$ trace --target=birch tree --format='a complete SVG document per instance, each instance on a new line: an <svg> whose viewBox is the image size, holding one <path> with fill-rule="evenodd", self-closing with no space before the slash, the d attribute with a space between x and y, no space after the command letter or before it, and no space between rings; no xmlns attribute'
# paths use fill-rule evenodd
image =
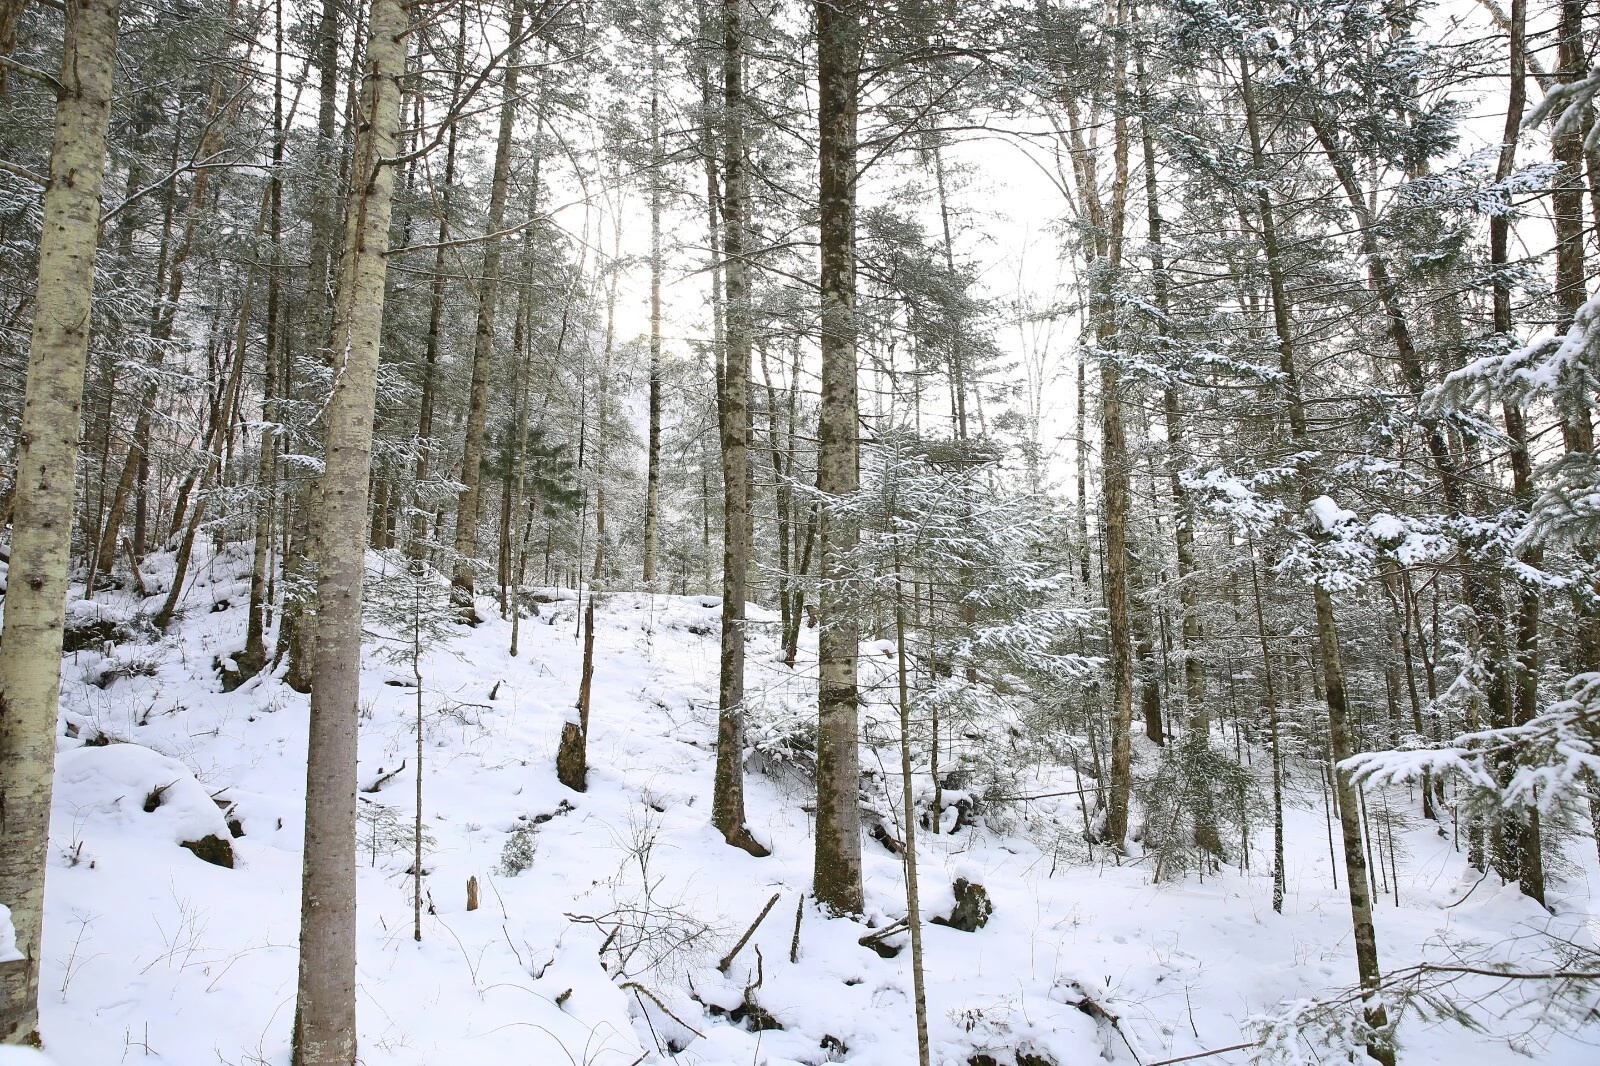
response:
<svg viewBox="0 0 1600 1066"><path fill-rule="evenodd" d="M44 180L43 219L12 519L12 537L0 655L0 902L9 908L21 959L0 962L0 1043L35 1043L45 880L63 634L69 569L81 402L87 356L109 118L115 67L119 0L78 0L68 5L60 71L54 85L57 101L50 172Z"/></svg>
<svg viewBox="0 0 1600 1066"><path fill-rule="evenodd" d="M333 329L334 388L328 407L326 460L316 517L317 611L307 775L299 963L294 1038L294 1066L353 1066L356 1059L356 784L363 583L375 407L390 220L409 19L401 0L373 0L370 8L350 200L347 207Z"/></svg>

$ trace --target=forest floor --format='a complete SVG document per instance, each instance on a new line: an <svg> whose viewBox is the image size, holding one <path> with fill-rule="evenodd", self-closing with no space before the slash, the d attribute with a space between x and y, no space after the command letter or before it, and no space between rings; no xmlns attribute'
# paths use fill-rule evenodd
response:
<svg viewBox="0 0 1600 1066"><path fill-rule="evenodd" d="M724 845L710 824L719 617L714 598L615 594L599 601L588 791L576 794L555 781L553 754L578 689L577 607L568 594L522 624L522 655L507 655L509 626L484 599L485 622L429 649L423 659L425 899L421 942L412 940L410 845L416 781L416 692L400 645L375 641L362 682L359 1039L364 1066L863 1063L900 1066L916 1061L909 950L888 960L857 944L863 924L824 917L804 897L811 877L810 786L795 766L760 757L746 780L750 825L775 853L760 860ZM58 1066L145 1062L287 1066L295 990L308 699L267 676L223 694L214 661L243 645L247 557L226 553L201 564L180 620L165 639L67 655L48 891L41 1031ZM1290 796L1287 899L1281 916L1272 912L1268 824L1250 866L1154 885L1147 863L1094 861L1058 843L1082 831L1076 798L1041 800L1003 824L920 838L924 915L949 913L956 876L983 883L995 904L992 920L976 933L931 926L925 932L933 1062L961 1066L984 1049L998 1061L1151 1063L1255 1040L1251 1019L1352 984L1355 970L1346 896L1333 885L1320 789ZM1385 967L1485 956L1538 966L1546 931L1592 946L1600 936L1593 841L1573 836L1547 914L1508 887L1474 882L1450 836L1417 819L1399 835L1398 888L1378 903L1377 936ZM1410 1016L1401 1027L1401 1062L1594 1064L1600 1025L1563 1037L1540 1027L1522 989L1483 979L1457 987L1490 1033ZM748 684L763 723L814 715L811 633L793 670L781 664L775 623L753 608ZM871 838L864 843L868 922L880 926L905 912L900 859ZM204 862L178 842L227 831L234 819L233 869ZM72 609L118 620L142 606L114 592ZM724 976L716 965L775 893L778 902ZM514 875L501 866L508 838L533 842L531 864ZM752 1031L727 1013L748 1000L783 1028ZM1071 775L1042 769L1031 780L1036 791L1073 789ZM869 789L900 788L868 749ZM891 676L868 651L867 688ZM468 877L481 881L482 907L466 911ZM1242 1064L1245 1051L1199 1061Z"/></svg>

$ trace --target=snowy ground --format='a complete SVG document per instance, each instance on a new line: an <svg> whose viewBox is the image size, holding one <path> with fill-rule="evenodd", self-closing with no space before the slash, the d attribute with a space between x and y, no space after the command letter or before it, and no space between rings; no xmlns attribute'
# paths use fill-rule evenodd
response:
<svg viewBox="0 0 1600 1066"><path fill-rule="evenodd" d="M552 771L557 739L576 694L580 655L574 603L547 604L522 628L523 654L512 660L498 614L425 657L424 812L430 835L422 941L412 940L409 867L408 840L416 773L409 669L372 654L364 676L360 780L366 787L407 761L377 792L364 795L359 994L361 1061L367 1066L482 1064L902 1064L916 1061L908 952L887 960L856 944L863 927L799 903L810 882L811 845L805 788L789 774L748 777L750 824L775 852L759 860L723 845L709 824L717 644L715 600L621 594L601 601L587 793L567 791ZM57 1066L134 1062L285 1065L294 1000L307 699L269 678L224 695L212 663L241 646L247 593L237 555L204 566L168 639L67 655L50 870L41 1029ZM1271 912L1269 866L1154 886L1145 866L1063 865L1026 838L975 829L921 840L925 913L948 911L956 875L982 881L996 904L990 925L974 934L929 926L926 939L934 1062L962 1066L981 1049L1009 1066L1022 1051L1056 1064L1153 1062L1252 1040L1246 1021L1283 1001L1337 990L1355 979L1346 900L1332 885L1322 811L1308 799L1289 810L1288 897L1282 917ZM1463 880L1463 858L1428 826L1407 834L1398 896L1379 903L1378 938L1386 967L1519 940L1548 927L1592 945L1600 923L1589 917L1597 878L1592 841L1577 838L1552 918L1511 890ZM1402 1062L1590 1064L1597 1050L1573 1038L1499 1039L1413 1019L1402 1030ZM793 673L779 662L772 626L757 625L750 646L751 692L769 706L811 708L805 661ZM871 839L864 844L869 920L879 924L905 913L899 860ZM227 830L237 820L234 869L209 865L177 843ZM538 821L532 866L512 877L499 868L508 834ZM752 1032L725 1016L757 979L750 997L784 1027ZM775 892L779 902L724 977L715 965ZM1526 1017L1509 1000L1489 999L1484 1017L1501 1033L1518 1033ZM617 915L644 932L617 935L632 957L599 954ZM483 907L466 911L467 877L481 879ZM1076 802L1061 802L1059 819L1077 822ZM1081 1010L1086 996L1120 1021ZM1204 1062L1244 1063L1241 1051ZM799 905L798 961L790 961Z"/></svg>

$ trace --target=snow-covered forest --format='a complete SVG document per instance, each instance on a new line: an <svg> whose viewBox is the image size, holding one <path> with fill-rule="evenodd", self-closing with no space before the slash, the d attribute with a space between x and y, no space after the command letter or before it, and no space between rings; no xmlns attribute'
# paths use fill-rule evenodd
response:
<svg viewBox="0 0 1600 1066"><path fill-rule="evenodd" d="M819 1066L1595 1063L1600 1023L1600 3L1569 0L0 0L0 1064Z"/></svg>

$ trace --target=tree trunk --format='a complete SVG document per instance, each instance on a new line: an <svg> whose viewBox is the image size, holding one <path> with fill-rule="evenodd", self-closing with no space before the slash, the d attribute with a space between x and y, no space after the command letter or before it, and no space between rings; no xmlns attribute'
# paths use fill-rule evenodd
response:
<svg viewBox="0 0 1600 1066"><path fill-rule="evenodd" d="M856 148L862 20L866 5L859 0L816 0L815 7L819 84L820 180L821 394L816 486L824 502L820 523L818 796L813 891L820 904L840 913L858 913L864 908L860 839L857 660L859 639L853 604L845 588L851 579L847 560L860 540L855 522L826 505L843 501L858 491L859 479L855 281Z"/></svg>
<svg viewBox="0 0 1600 1066"><path fill-rule="evenodd" d="M299 966L294 1043L294 1066L353 1066L356 1054L356 924L355 807L363 577L374 414L394 172L389 162L398 142L402 77L405 71L408 16L399 0L372 0L360 111L334 324L334 387L328 403L327 447L317 520L317 615L308 759Z"/></svg>
<svg viewBox="0 0 1600 1066"><path fill-rule="evenodd" d="M311 196L308 245L309 275L301 351L324 363L330 359L330 322L338 223L339 168L337 138L340 17L346 6L342 0L323 0L316 40L319 73L317 143ZM315 652L314 588L316 581L312 560L316 550L311 537L312 511L316 508L317 487L298 478L287 496L284 513L287 536L284 564L286 591L281 608L277 654L289 657L285 682L298 692L309 692Z"/></svg>
<svg viewBox="0 0 1600 1066"><path fill-rule="evenodd" d="M1538 714L1539 633L1541 606L1539 589L1526 582L1520 587L1515 629L1513 724L1524 724ZM1516 146L1526 101L1526 0L1511 0L1509 40L1510 87L1502 144L1495 181L1504 183L1514 171ZM1490 233L1494 329L1508 347L1514 345L1510 283L1504 271L1509 262L1510 216L1495 213L1490 219ZM1532 509L1535 494L1525 418L1521 405L1509 399L1502 403L1516 505L1526 513ZM1515 845L1520 861L1520 886L1525 893L1543 905L1545 893L1541 835L1537 811L1529 810L1519 824ZM1537 545L1522 549L1519 561L1538 570L1544 553ZM1508 784L1516 766L1508 756L1495 768L1502 785ZM1578 237L1579 304L1582 291L1581 232ZM1572 256L1558 245L1558 265ZM1581 189L1576 207L1581 216Z"/></svg>
<svg viewBox="0 0 1600 1066"><path fill-rule="evenodd" d="M1204 736L1209 736L1209 720L1204 700L1205 674L1203 656L1204 632L1199 610L1199 593L1195 579L1194 534L1196 509L1180 476L1188 460L1184 413L1177 385L1167 384L1162 397L1167 444L1168 487L1173 500L1178 596L1182 615L1179 633L1188 727ZM1146 117L1141 123L1151 280L1154 303L1163 318L1156 329L1164 342L1169 318L1169 294L1163 240L1163 220L1160 210L1154 142L1150 123ZM1148 101L1143 58L1136 54L1136 72L1141 100Z"/></svg>
<svg viewBox="0 0 1600 1066"><path fill-rule="evenodd" d="M724 102L723 223L726 352L718 404L724 498L724 537L719 690L719 718L712 821L728 843L757 855L768 854L745 827L743 775L744 739L745 611L749 557L748 445L750 425L748 386L751 360L750 271L745 257L746 202L744 164L743 35L742 0L723 0L723 98Z"/></svg>
<svg viewBox="0 0 1600 1066"><path fill-rule="evenodd" d="M1333 792L1337 798L1359 979L1368 1005L1365 1010L1367 1023L1380 1033L1388 1025L1386 1010L1377 997L1382 981L1373 922L1368 870L1362 844L1357 795L1349 773L1340 765L1354 753L1348 725L1341 656L1332 596L1321 584L1313 588L1318 645L1322 662L1334 768ZM1263 250L1266 258L1273 316L1293 442L1302 455L1313 454L1296 365L1291 315L1261 137L1248 55L1241 57L1241 87L1257 185L1256 198ZM1384 1066L1395 1066L1395 1050L1386 1037L1375 1033L1366 1045L1370 1056ZM1304 459L1297 465L1303 503L1309 504L1316 495L1311 472Z"/></svg>
<svg viewBox="0 0 1600 1066"><path fill-rule="evenodd" d="M474 625L478 620L474 600L473 558L476 554L477 528L482 476L481 472L488 402L488 381L493 359L493 338L500 280L501 244L510 169L510 156L518 96L519 60L515 44L522 35L522 5L512 3L508 33L513 48L506 57L488 216L473 349L471 386L461 478L463 486L458 503L451 599L462 620Z"/></svg>
<svg viewBox="0 0 1600 1066"><path fill-rule="evenodd" d="M907 924L911 941L914 1007L917 1033L919 1066L930 1066L930 1045L928 1028L916 844L916 817L910 740L911 719L906 646L907 632L904 590L899 575L903 570L896 550L895 607L899 725L899 742L902 785L904 874L906 890ZM938 813L935 809L934 822L936 832Z"/></svg>
<svg viewBox="0 0 1600 1066"><path fill-rule="evenodd" d="M577 702L578 721L564 723L557 754L557 775L560 782L575 791L586 792L587 759L586 747L594 664L594 598L592 593L585 607L583 619L583 652L579 694Z"/></svg>
<svg viewBox="0 0 1600 1066"><path fill-rule="evenodd" d="M1104 577L1109 626L1112 693L1111 726L1111 783L1104 841L1122 849L1128 830L1131 783L1131 748L1134 658L1129 580L1130 548L1127 527L1131 509L1130 486L1131 464L1123 420L1121 375L1114 353L1119 343L1113 279L1120 273L1129 178L1127 118L1120 107L1114 117L1114 182L1109 214L1102 206L1093 176L1094 159L1078 155L1083 190L1097 234L1097 251L1106 260L1097 280L1092 309L1097 345L1101 351L1102 490L1104 519ZM1119 86L1125 81L1126 45L1116 45L1116 76ZM1074 130L1081 128L1074 118Z"/></svg>
<svg viewBox="0 0 1600 1066"><path fill-rule="evenodd" d="M642 580L647 592L655 589L660 517L660 484L662 385L661 373L662 325L661 285L663 264L662 247L662 191L659 170L663 162L660 110L661 61L658 25L652 25L651 62L650 135L652 167L649 178L650 242L650 310L646 499Z"/></svg>
<svg viewBox="0 0 1600 1066"><path fill-rule="evenodd" d="M187 278L186 266L200 229L211 171L199 170L191 185L182 235L167 267L165 292L159 291L151 322L151 339L155 342L151 368L160 367L171 339ZM94 557L98 571L109 572L127 503L137 483L142 484L148 473L147 451L159 386L153 378L145 387L133 434L101 533L100 543ZM206 129L195 152L198 158L206 158L220 152L228 118L235 111L235 103L227 99L221 75L212 81L205 119ZM86 588L92 588L96 574L90 572ZM134 539L144 541L141 533Z"/></svg>
<svg viewBox="0 0 1600 1066"><path fill-rule="evenodd" d="M442 175L442 189L438 193L438 226L430 292L430 311L425 346L425 357L418 409L418 450L414 476L415 490L420 491L427 481L434 447L433 429L447 272L447 244L450 239L450 216L457 158L459 127L457 122L451 121L445 140L445 157ZM420 561L429 554L426 545L428 526L426 510L413 500L412 535L412 557ZM458 26L454 96L460 96L465 75L464 48L465 35L464 26Z"/></svg>
<svg viewBox="0 0 1600 1066"><path fill-rule="evenodd" d="M1286 872L1284 846L1283 796L1283 781L1278 709L1254 547L1252 541L1250 560L1258 640L1261 653L1264 682L1264 696L1267 707L1270 733L1272 768L1272 793L1274 848L1273 884L1273 910L1281 915L1286 891Z"/></svg>
<svg viewBox="0 0 1600 1066"><path fill-rule="evenodd" d="M80 411L84 381L119 13L118 0L77 0L68 6L48 184L44 194L38 270L13 505L13 527L3 640L0 644L0 858L0 899L9 907L21 960L0 963L0 1044L36 1042L39 967L63 629L69 569Z"/></svg>
<svg viewBox="0 0 1600 1066"><path fill-rule="evenodd" d="M285 121L283 103L283 2L276 0L275 12L273 173L269 181L269 216L268 233L272 249L268 283L262 410L262 429L260 434L251 576L245 649L234 659L238 670L237 680L242 682L258 673L268 660L265 638L270 586L269 559L276 493L276 463L278 406L276 396L282 340L281 324L282 306L282 165L285 149Z"/></svg>

